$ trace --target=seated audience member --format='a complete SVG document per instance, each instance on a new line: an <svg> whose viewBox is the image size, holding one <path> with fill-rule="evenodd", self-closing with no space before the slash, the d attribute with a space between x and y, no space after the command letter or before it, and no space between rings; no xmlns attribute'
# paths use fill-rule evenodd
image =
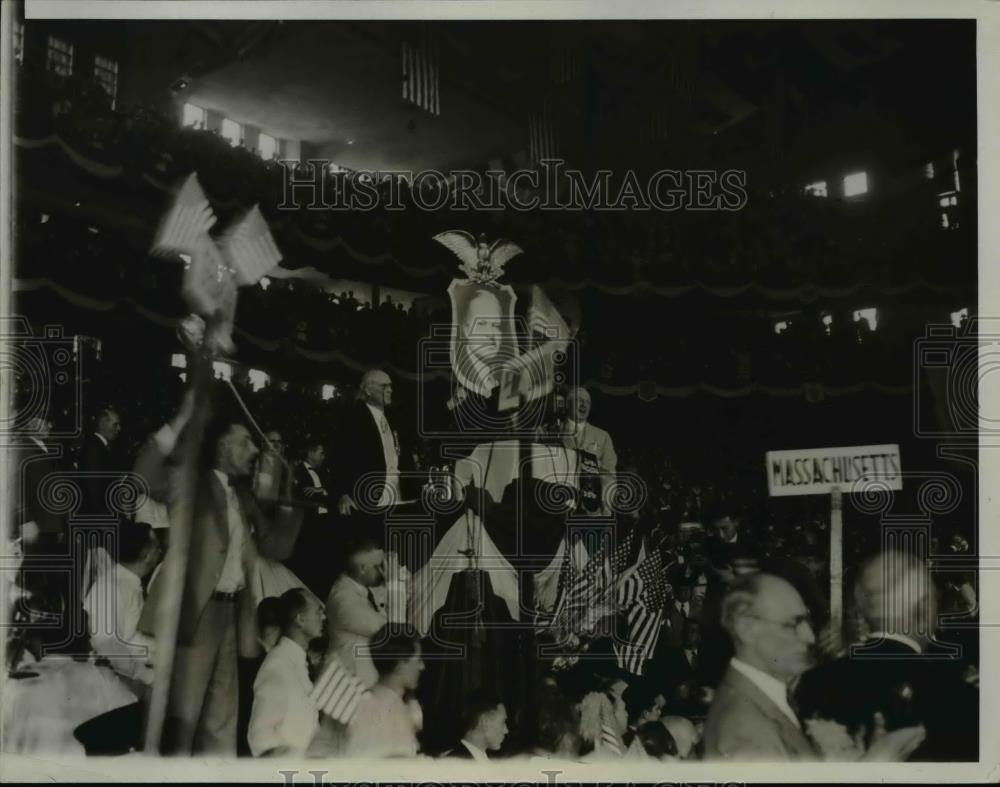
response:
<svg viewBox="0 0 1000 787"><path fill-rule="evenodd" d="M300 588L286 591L281 598L280 622L282 636L264 659L254 684L254 699L248 734L249 749L254 757L304 755L317 729L319 710L310 697L313 686L308 674L307 651L309 642L322 634L324 617L322 605L312 596Z"/></svg>
<svg viewBox="0 0 1000 787"><path fill-rule="evenodd" d="M691 758L695 752L696 747L701 740L697 729L693 723L685 717L673 715L663 717L660 722L670 734L675 746L676 756L682 760Z"/></svg>
<svg viewBox="0 0 1000 787"><path fill-rule="evenodd" d="M658 721L649 721L639 726L635 733L635 737L626 755L630 758L644 758L637 753L639 749L645 757L657 760L665 759L669 760L676 759L677 747L671 735L664 725Z"/></svg>
<svg viewBox="0 0 1000 787"><path fill-rule="evenodd" d="M379 601L376 590L384 590L384 572L385 552L373 541L362 536L347 548L348 567L333 585L328 596L326 609L327 629L332 654L367 687L375 685L379 676L366 649L371 637L387 623L387 616Z"/></svg>
<svg viewBox="0 0 1000 787"><path fill-rule="evenodd" d="M307 659L310 677L314 682L321 672L324 665L325 656L329 650L329 639L325 634L310 640L307 650Z"/></svg>
<svg viewBox="0 0 1000 787"><path fill-rule="evenodd" d="M580 703L580 733L585 748L592 749L585 756L584 760L595 760L621 757L625 751L623 737L628 727L628 718L624 700L609 685L599 690L589 692Z"/></svg>
<svg viewBox="0 0 1000 787"><path fill-rule="evenodd" d="M648 722L658 721L666 704L665 697L652 686L649 680L639 680L630 685L623 694L623 698L628 716L628 730L626 734L626 743L630 743L637 729Z"/></svg>
<svg viewBox="0 0 1000 787"><path fill-rule="evenodd" d="M152 683L152 639L137 631L144 604L142 581L150 575L160 558L159 546L148 524L122 521L118 529L118 561L99 573L84 600L84 608L88 614L91 646L98 655L109 659L113 669L126 680L136 682L135 688Z"/></svg>
<svg viewBox="0 0 1000 787"><path fill-rule="evenodd" d="M348 726L346 752L348 756L383 758L416 756L419 749L417 734L422 727L422 712L417 701L409 696L417 688L424 666L419 639L416 635L405 631L399 632L386 628L376 633L372 639L371 659L378 674L378 681L362 699Z"/></svg>
<svg viewBox="0 0 1000 787"><path fill-rule="evenodd" d="M580 715L578 708L556 688L550 686L543 689L530 734L531 745L526 753L532 761L551 760L579 761L583 742L579 731Z"/></svg>
<svg viewBox="0 0 1000 787"><path fill-rule="evenodd" d="M443 755L444 757L471 759L481 762L489 761L489 753L499 750L508 733L507 720L507 712L504 704L495 696L482 692L476 692L468 699L462 725L463 732L461 740L457 746Z"/></svg>

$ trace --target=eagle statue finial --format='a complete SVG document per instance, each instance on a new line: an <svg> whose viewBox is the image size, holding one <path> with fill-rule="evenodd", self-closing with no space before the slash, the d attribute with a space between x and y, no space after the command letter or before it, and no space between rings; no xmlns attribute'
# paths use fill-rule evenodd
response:
<svg viewBox="0 0 1000 787"><path fill-rule="evenodd" d="M481 233L478 239L466 231L452 230L437 234L432 238L454 253L461 262L460 268L470 280L486 285L495 285L498 278L503 275L504 265L512 258L524 252L521 248L509 240L499 239L489 246L485 233Z"/></svg>

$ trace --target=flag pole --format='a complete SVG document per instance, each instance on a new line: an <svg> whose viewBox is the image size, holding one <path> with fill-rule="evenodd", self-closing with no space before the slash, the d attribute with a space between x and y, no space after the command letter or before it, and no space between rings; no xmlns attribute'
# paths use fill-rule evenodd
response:
<svg viewBox="0 0 1000 787"><path fill-rule="evenodd" d="M841 632L843 624L843 529L842 506L842 490L838 487L832 487L830 496L831 504L830 533L830 603L831 629L835 632Z"/></svg>

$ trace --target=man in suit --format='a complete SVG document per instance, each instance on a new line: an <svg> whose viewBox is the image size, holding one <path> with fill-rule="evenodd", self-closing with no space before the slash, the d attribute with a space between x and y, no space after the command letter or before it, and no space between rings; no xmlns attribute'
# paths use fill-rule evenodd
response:
<svg viewBox="0 0 1000 787"><path fill-rule="evenodd" d="M67 523L66 514L53 510L53 506L44 504L43 489L46 479L59 473L61 468L57 449L47 442L53 423L43 415L35 415L27 419L23 435L24 441L13 454L13 478L17 485L14 491L17 509L16 524L22 536L22 547L42 554L54 552L65 548Z"/></svg>
<svg viewBox="0 0 1000 787"><path fill-rule="evenodd" d="M495 696L479 690L468 698L462 724L463 733L458 745L442 756L450 758L472 759L478 762L486 762L490 759L489 752L499 750L508 733L506 706Z"/></svg>
<svg viewBox="0 0 1000 787"><path fill-rule="evenodd" d="M723 626L732 638L735 654L716 692L706 720L704 736L706 759L782 761L817 760L820 754L805 734L799 719L789 702L789 687L811 664L811 652L815 639L806 606L793 586L779 577L763 573L742 577L732 585L724 598L721 611ZM923 728L913 727L886 733L873 741L866 751L853 751L851 758L873 761L898 761L908 756L923 738Z"/></svg>
<svg viewBox="0 0 1000 787"><path fill-rule="evenodd" d="M586 479L581 479L581 506L584 511L593 514L611 514L611 501L606 500L607 492L615 481L618 461L612 439L608 432L589 423L591 408L591 396L584 387L573 388L567 396L567 415L561 427L562 442L565 447L581 452L582 468L590 466L598 482L593 489L587 488Z"/></svg>
<svg viewBox="0 0 1000 787"><path fill-rule="evenodd" d="M300 756L305 754L319 725L319 714L316 704L309 698L313 687L307 669L307 652L310 641L323 634L324 614L322 603L303 589L291 589L280 597L280 620L282 636L266 656L254 683L254 700L248 735L249 748L254 756Z"/></svg>
<svg viewBox="0 0 1000 787"><path fill-rule="evenodd" d="M287 559L297 534L297 519L283 517L281 508L273 521L264 516L246 484L258 451L245 424L221 413L208 424L203 439L193 500L182 500L178 475L168 472L167 461L176 448L183 452L184 444L168 423L141 451L134 469L145 478L153 494L165 499L169 507L187 504L193 507L190 541L180 598L168 597L174 590L167 581L153 582L140 624L140 630L155 635L157 616L171 605L180 604L178 636L166 720L164 749L167 753L186 754L200 753L235 756L238 702L237 657L252 658L260 653L252 594L245 589L259 555L279 561Z"/></svg>
<svg viewBox="0 0 1000 787"><path fill-rule="evenodd" d="M356 526L376 538L383 538L381 526L388 506L400 502L403 498L401 490L401 460L405 460L405 452L400 451L398 434L388 419L385 409L392 404L393 387L390 377L382 370L369 370L362 378L360 387L362 399L351 407L343 423L339 437L340 446L334 480L338 514L345 517L354 515Z"/></svg>
<svg viewBox="0 0 1000 787"><path fill-rule="evenodd" d="M378 681L378 675L368 650L372 636L386 624L384 569L385 553L374 540L359 535L347 549L348 567L334 583L327 598L326 615L330 652L340 659L341 663L369 688Z"/></svg>
<svg viewBox="0 0 1000 787"><path fill-rule="evenodd" d="M855 587L855 601L871 633L863 643L852 646L846 655L804 674L797 693L804 715L836 720L853 732L862 728L876 711L884 716L887 730L920 723L927 728L926 740L909 758L914 761L974 761L978 759L979 719L978 690L962 678L963 656L935 640L938 613L935 587L925 563L910 555L888 550L871 558L860 568Z"/></svg>
<svg viewBox="0 0 1000 787"><path fill-rule="evenodd" d="M94 431L85 437L80 449L78 461L78 470L85 474L83 482L83 497L81 505L81 513L91 515L115 516L130 512L115 512L110 510L106 496L112 480L106 474L118 470L112 448L121 431L121 419L119 413L111 407L105 407L96 415Z"/></svg>
<svg viewBox="0 0 1000 787"><path fill-rule="evenodd" d="M304 459L295 465L293 478L296 498L310 504L305 513L301 533L289 564L293 572L321 599L326 599L333 578L328 557L338 551L327 505L329 495L320 473L326 458L324 443L311 435L306 441Z"/></svg>

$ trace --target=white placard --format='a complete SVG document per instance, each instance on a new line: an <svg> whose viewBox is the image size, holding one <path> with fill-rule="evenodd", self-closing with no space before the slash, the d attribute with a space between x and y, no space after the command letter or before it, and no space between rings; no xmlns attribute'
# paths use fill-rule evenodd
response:
<svg viewBox="0 0 1000 787"><path fill-rule="evenodd" d="M898 491L902 489L902 476L899 446L893 444L772 451L765 453L769 496L785 496L829 494L834 486L846 493L863 491L857 482L871 481L886 489Z"/></svg>

